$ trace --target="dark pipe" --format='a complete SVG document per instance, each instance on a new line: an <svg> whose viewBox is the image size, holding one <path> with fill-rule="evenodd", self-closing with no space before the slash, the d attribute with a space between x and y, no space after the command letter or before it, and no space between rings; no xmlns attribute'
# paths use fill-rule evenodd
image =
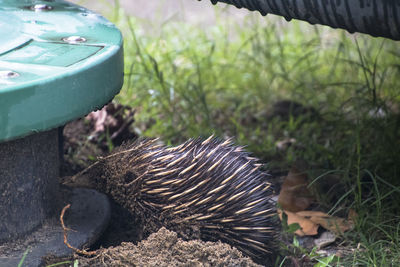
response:
<svg viewBox="0 0 400 267"><path fill-rule="evenodd" d="M306 21L312 24L318 24L327 25L334 28L340 28L345 29L351 33L357 32L366 33L376 37L383 37L395 40L400 40L400 0L211 0L212 3L222 2L230 4L240 8L244 7L252 11L257 10L264 16L269 13L282 16L286 18L286 20L297 19Z"/></svg>

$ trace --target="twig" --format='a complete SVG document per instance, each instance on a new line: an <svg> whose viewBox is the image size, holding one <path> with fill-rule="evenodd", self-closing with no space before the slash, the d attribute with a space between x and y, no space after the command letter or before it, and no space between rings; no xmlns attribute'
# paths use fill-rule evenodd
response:
<svg viewBox="0 0 400 267"><path fill-rule="evenodd" d="M73 250L77 253L82 254L87 256L96 255L97 253L96 251L92 251L88 252L84 250L81 250L70 245L67 239L67 232L71 230L73 229L71 229L66 227L64 223L64 215L66 211L66 210L70 208L71 204L67 204L62 210L60 217L61 226L62 226L64 233L64 244L69 248Z"/></svg>

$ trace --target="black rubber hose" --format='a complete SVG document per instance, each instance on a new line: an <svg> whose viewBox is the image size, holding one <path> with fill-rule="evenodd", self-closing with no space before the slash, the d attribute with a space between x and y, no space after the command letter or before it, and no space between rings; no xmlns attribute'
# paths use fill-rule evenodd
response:
<svg viewBox="0 0 400 267"><path fill-rule="evenodd" d="M258 11L264 16L269 13L282 16L286 18L286 20L297 19L306 21L312 24L320 24L332 27L345 29L351 33L358 32L369 34L376 37L383 37L395 40L400 40L400 0L211 0L212 3L222 2L236 6L238 8L245 8L254 11Z"/></svg>

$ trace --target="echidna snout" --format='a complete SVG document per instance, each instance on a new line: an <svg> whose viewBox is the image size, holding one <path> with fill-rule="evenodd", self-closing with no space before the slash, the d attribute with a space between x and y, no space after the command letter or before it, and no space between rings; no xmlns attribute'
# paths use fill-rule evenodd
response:
<svg viewBox="0 0 400 267"><path fill-rule="evenodd" d="M267 174L261 170L257 159L252 157L240 147L233 145L230 139L225 141L211 137L205 140L192 139L178 146L170 147L160 144L154 139L140 139L130 144L126 144L85 171L85 177L90 176L96 189L106 193L132 213L141 216L149 233L155 231L160 227L164 226L186 238L199 238L213 241L220 240L236 247L249 256L262 258L275 251L278 229L275 206L271 200L273 190ZM79 185L79 173L71 184Z"/></svg>

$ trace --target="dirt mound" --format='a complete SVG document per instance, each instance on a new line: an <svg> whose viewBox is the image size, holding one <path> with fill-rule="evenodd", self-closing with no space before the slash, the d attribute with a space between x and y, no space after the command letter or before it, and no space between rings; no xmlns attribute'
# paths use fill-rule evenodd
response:
<svg viewBox="0 0 400 267"><path fill-rule="evenodd" d="M95 267L112 266L155 266L159 267L166 266L261 266L256 264L249 257L244 257L240 251L226 244L219 242L204 242L199 240L185 241L177 237L176 233L168 230L163 227L157 232L152 234L145 240L140 242L136 245L129 242L124 242L119 246L106 249L100 250L97 256L89 258L78 256L79 266L91 266Z"/></svg>

